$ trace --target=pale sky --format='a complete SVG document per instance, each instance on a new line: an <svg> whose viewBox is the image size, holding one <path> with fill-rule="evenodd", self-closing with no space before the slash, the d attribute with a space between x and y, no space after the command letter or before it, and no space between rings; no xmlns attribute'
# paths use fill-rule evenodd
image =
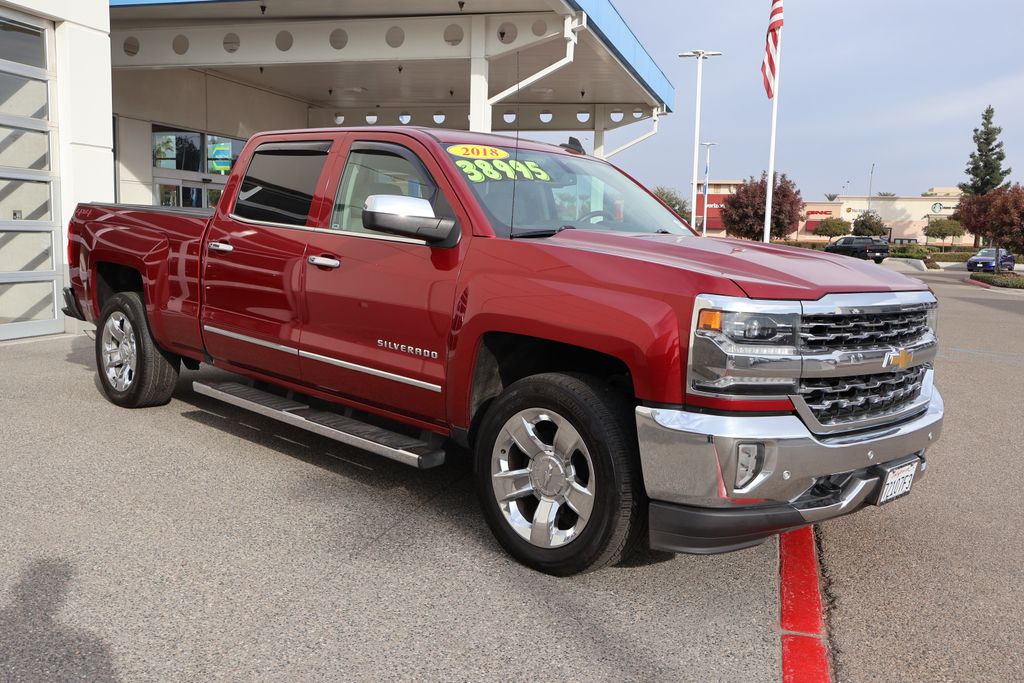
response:
<svg viewBox="0 0 1024 683"><path fill-rule="evenodd" d="M968 3L945 0L785 0L776 169L793 177L806 200L824 200L823 192L840 192L848 179L847 194L867 194L871 162L876 163L873 190L917 195L931 187L955 185L965 179L963 170L973 146L971 136L985 106L992 103L1015 181L1024 180L1024 0L976 0ZM760 71L770 0L722 0L675 2L668 0L613 0L622 15L677 89L673 113L663 118L657 135L611 159L646 184L669 184L688 196L692 162L695 60L677 58L679 52L695 49L719 50L725 54L705 61L701 139L720 143L712 151L711 178L733 179L757 175L767 168L771 106L762 87ZM607 135L608 150L647 130L650 123L638 123Z"/></svg>

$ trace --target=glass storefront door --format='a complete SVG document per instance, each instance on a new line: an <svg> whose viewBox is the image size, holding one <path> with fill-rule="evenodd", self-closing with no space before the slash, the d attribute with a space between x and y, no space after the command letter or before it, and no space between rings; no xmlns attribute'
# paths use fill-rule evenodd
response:
<svg viewBox="0 0 1024 683"><path fill-rule="evenodd" d="M65 327L58 302L63 276L56 155L58 150L54 108L55 83L52 70L53 58L49 24L33 18L0 9L0 340L60 332Z"/></svg>
<svg viewBox="0 0 1024 683"><path fill-rule="evenodd" d="M161 206L176 207L207 208L214 208L223 189L223 184L218 182L200 182L170 177L154 176L154 185L155 203Z"/></svg>

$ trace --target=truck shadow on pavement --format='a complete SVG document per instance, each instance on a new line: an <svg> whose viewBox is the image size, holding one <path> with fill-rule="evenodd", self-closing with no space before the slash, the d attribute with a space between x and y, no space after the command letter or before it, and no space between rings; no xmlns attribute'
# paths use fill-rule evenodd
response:
<svg viewBox="0 0 1024 683"><path fill-rule="evenodd" d="M99 637L84 630L68 626L58 621L58 614L66 598L74 573L72 565L64 559L50 558L33 561L25 570L11 592L11 600L0 609L0 676L3 680L36 681L72 680L111 681L118 680L110 647Z"/></svg>
<svg viewBox="0 0 1024 683"><path fill-rule="evenodd" d="M214 374L229 379L238 377L212 368L205 368L198 372L183 371L173 398L195 409L180 412L181 416L198 424L215 429L252 444L266 448L317 467L332 475L381 491L399 490L413 499L409 504L418 512L432 513L438 518L476 519L478 523L458 525L466 540L486 552L504 556L484 523L472 481L472 455L464 449L450 444L446 447L446 461L441 467L418 470L273 420L196 393L192 389L192 381L201 377L209 380ZM676 555L651 550L644 545L618 566L639 567L673 560ZM328 482L325 486L301 491L301 498L329 503L336 494ZM102 390L97 377L97 388Z"/></svg>

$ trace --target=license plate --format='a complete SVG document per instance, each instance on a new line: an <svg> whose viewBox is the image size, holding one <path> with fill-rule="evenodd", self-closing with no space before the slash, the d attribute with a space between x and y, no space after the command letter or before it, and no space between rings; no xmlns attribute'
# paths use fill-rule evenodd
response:
<svg viewBox="0 0 1024 683"><path fill-rule="evenodd" d="M887 471L883 481L876 505L882 505L895 499L909 494L917 469L919 461L915 460L912 462L897 466Z"/></svg>

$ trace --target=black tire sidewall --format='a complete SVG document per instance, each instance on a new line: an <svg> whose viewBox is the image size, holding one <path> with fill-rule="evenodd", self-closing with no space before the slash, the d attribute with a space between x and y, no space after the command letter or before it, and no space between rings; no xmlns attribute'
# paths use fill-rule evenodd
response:
<svg viewBox="0 0 1024 683"><path fill-rule="evenodd" d="M95 352L98 373L104 392L111 402L123 407L136 407L140 405L147 382L147 354L159 353L150 335L144 306L140 296L133 292L122 292L111 297L105 305L97 322ZM136 343L136 353L135 374L132 382L126 390L118 391L110 384L104 369L102 359L102 339L103 331L108 319L115 312L120 312L125 315L133 329Z"/></svg>
<svg viewBox="0 0 1024 683"><path fill-rule="evenodd" d="M522 563L543 572L558 575L568 575L588 570L606 551L622 515L623 475L609 449L628 444L627 435L621 433L622 425L614 421L603 423L602 418L575 393L558 384L545 383L544 375L525 379L512 385L490 405L480 428L475 445L477 491L486 521L502 547ZM566 418L581 435L590 454L596 483L595 501L591 517L579 536L563 546L548 549L535 546L522 538L509 525L499 507L491 480L491 461L494 445L502 427L513 414L528 408L539 408L553 411ZM578 388L588 386L580 381Z"/></svg>

